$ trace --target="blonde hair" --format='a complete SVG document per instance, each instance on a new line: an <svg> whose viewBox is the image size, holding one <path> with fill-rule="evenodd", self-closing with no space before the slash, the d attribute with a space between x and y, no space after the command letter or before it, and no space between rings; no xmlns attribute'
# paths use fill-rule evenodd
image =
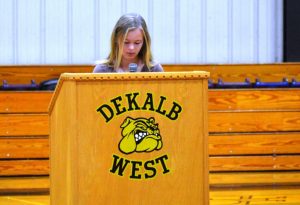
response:
<svg viewBox="0 0 300 205"><path fill-rule="evenodd" d="M120 18L117 22L113 30L111 37L111 50L107 59L107 64L115 69L119 68L121 63L124 42L129 31L136 29L140 29L142 31L143 35L143 44L138 56L149 69L153 66L152 61L153 61L152 57L151 48L151 40L147 27L146 23L142 16L138 14L126 14L120 17Z"/></svg>

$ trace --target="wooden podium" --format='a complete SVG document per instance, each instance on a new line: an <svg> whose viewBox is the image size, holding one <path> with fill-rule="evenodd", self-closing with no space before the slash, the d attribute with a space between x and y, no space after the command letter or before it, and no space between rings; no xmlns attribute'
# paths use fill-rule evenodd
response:
<svg viewBox="0 0 300 205"><path fill-rule="evenodd" d="M114 74L62 74L54 94L49 108L50 116L50 199L52 205L181 205L209 205L208 162L207 96L209 73L200 71L193 72L134 73Z"/></svg>

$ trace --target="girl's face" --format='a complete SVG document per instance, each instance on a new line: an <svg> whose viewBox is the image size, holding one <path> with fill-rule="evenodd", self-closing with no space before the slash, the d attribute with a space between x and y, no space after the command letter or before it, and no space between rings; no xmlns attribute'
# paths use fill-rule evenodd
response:
<svg viewBox="0 0 300 205"><path fill-rule="evenodd" d="M136 62L138 59L138 55L143 45L143 33L140 29L136 28L138 29L131 30L128 32L126 37L124 41L123 49L122 60L133 62Z"/></svg>

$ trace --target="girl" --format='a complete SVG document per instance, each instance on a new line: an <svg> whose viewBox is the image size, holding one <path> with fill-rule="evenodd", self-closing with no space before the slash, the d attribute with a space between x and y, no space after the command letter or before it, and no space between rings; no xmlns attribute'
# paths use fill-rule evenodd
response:
<svg viewBox="0 0 300 205"><path fill-rule="evenodd" d="M151 50L151 39L147 27L146 23L142 16L138 14L125 14L118 20L113 30L111 37L111 50L108 58L97 64L93 71L94 73L105 72L129 72L129 64L134 62L137 66L137 72L163 72L163 68L160 64L153 61Z"/></svg>

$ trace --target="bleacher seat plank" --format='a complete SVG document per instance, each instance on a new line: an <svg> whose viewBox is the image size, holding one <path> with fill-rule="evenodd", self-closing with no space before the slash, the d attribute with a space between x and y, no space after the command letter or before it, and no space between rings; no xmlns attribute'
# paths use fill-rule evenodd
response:
<svg viewBox="0 0 300 205"><path fill-rule="evenodd" d="M293 170L300 170L300 155L283 155L265 156L227 156L226 157L220 156L211 156L209 159L209 163L210 171L258 171Z"/></svg>
<svg viewBox="0 0 300 205"><path fill-rule="evenodd" d="M300 89L259 89L243 90L239 89L233 90L232 89L224 90L212 89L208 91L209 105L209 110L245 110L254 109L258 110L287 109L293 110L294 109L300 109ZM38 91L15 92L7 91L5 92L0 92L0 113L14 113L47 112L49 102L54 92L50 91Z"/></svg>
<svg viewBox="0 0 300 205"><path fill-rule="evenodd" d="M35 193L39 192L48 193L49 191L49 176L40 176L36 177L0 177L0 192L1 194L8 193L24 193L35 192Z"/></svg>
<svg viewBox="0 0 300 205"><path fill-rule="evenodd" d="M73 73L77 73L92 72L94 66L92 65L20 65L22 66L18 65L17 66L13 65L9 65L5 66L0 66L0 74L1 79L6 80L7 80L8 83L13 84L29 84L31 80L35 80L36 84L46 80L57 78L63 73L68 72Z"/></svg>
<svg viewBox="0 0 300 205"><path fill-rule="evenodd" d="M300 89L283 89L278 88L279 89L224 89L220 90L216 89L210 89L208 92L208 110L212 111L229 110L284 110L300 110Z"/></svg>
<svg viewBox="0 0 300 205"><path fill-rule="evenodd" d="M210 77L215 83L219 77L224 81L231 82L244 82L245 78L249 78L253 82L257 77L266 82L273 82L282 81L283 77L285 77L290 80L290 79L295 78L299 79L300 75L299 68L300 70L300 65L296 63L280 63L276 64L228 64L224 65L220 64L216 65L187 65L183 64L183 65L178 64L168 65L162 65L166 71L192 71L201 70L211 72Z"/></svg>
<svg viewBox="0 0 300 205"><path fill-rule="evenodd" d="M294 78L300 79L300 65L296 63L279 63L277 64L240 64L220 65L222 64L214 65L184 64L164 64L162 65L165 71L207 71L211 73L210 78L216 81L220 77L223 81L232 82L244 82L246 77L253 81L257 78L267 82L273 82L282 81L283 76L289 79ZM42 81L60 77L61 73L69 72L70 73L91 73L95 65L90 64L88 65L10 65L6 66L4 65L0 66L0 79L4 79L11 83L22 84L29 83L32 78L38 83Z"/></svg>
<svg viewBox="0 0 300 205"><path fill-rule="evenodd" d="M299 185L300 183L300 172L298 171L271 172L267 172L262 172L213 172L209 174L209 183L211 187L216 187L231 186L235 185L236 186L250 185L259 186L265 186L272 185L270 186L279 185Z"/></svg>
<svg viewBox="0 0 300 205"><path fill-rule="evenodd" d="M213 172L209 174L209 183L211 187L219 187L237 185L235 186L251 185L260 186L275 185L300 185L300 171L289 171L287 172ZM17 193L40 192L48 192L50 187L49 176L38 176L36 177L0 177L0 193L10 193L12 192Z"/></svg>
<svg viewBox="0 0 300 205"><path fill-rule="evenodd" d="M49 116L46 114L3 114L1 115L0 116L0 136L24 136L43 135L48 135L49 133Z"/></svg>
<svg viewBox="0 0 300 205"><path fill-rule="evenodd" d="M248 111L250 112L209 112L208 117L209 121L208 125L209 125L208 131L212 133L220 133L243 132L272 132L295 131L300 131L300 111L290 112L283 111L281 112L276 112L252 111L254 112Z"/></svg>
<svg viewBox="0 0 300 205"><path fill-rule="evenodd" d="M238 135L240 134L232 135L209 135L209 156L220 155L233 155L266 154L300 154L300 132L297 133L291 132L289 133L274 133L254 134L250 134Z"/></svg>
<svg viewBox="0 0 300 205"><path fill-rule="evenodd" d="M0 176L26 176L33 175L31 176L44 175L49 175L49 161L48 159L42 160L43 159L38 159L34 160L33 159L29 160L0 160Z"/></svg>
<svg viewBox="0 0 300 205"><path fill-rule="evenodd" d="M24 92L18 91L3 91L1 92L0 93L0 113L47 113L48 111L48 105L54 92L50 91L22 91Z"/></svg>
<svg viewBox="0 0 300 205"><path fill-rule="evenodd" d="M287 170L300 170L300 155L276 155L274 156L231 156L221 157L223 156L213 157L211 156L209 159L209 167L210 171L214 172L225 171L264 171ZM49 164L48 160L0 160L0 176L7 176L30 175L49 175Z"/></svg>
<svg viewBox="0 0 300 205"><path fill-rule="evenodd" d="M33 158L49 158L49 142L48 138L0 138L0 159L13 159L17 158L19 159L26 158L24 159Z"/></svg>

